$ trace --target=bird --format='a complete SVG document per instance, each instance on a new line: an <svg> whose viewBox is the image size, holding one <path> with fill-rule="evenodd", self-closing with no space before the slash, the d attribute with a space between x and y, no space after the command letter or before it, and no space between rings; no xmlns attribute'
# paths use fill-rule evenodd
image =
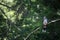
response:
<svg viewBox="0 0 60 40"><path fill-rule="evenodd" d="M45 15L43 18L43 28L42 32L46 32L46 28L48 23L48 20Z"/></svg>

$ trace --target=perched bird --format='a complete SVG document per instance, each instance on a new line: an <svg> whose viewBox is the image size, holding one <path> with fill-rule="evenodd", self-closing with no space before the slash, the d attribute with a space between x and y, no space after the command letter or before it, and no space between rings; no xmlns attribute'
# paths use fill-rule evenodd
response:
<svg viewBox="0 0 60 40"><path fill-rule="evenodd" d="M46 26L47 28L48 21L46 17L45 15L43 18L43 30L41 31L46 32Z"/></svg>
<svg viewBox="0 0 60 40"><path fill-rule="evenodd" d="M43 21L43 25L47 25L48 24L48 20L47 20L46 16L44 16Z"/></svg>

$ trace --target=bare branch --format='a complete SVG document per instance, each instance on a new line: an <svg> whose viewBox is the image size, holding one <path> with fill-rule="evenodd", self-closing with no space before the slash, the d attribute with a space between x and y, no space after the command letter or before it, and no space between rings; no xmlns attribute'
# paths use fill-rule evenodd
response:
<svg viewBox="0 0 60 40"><path fill-rule="evenodd" d="M53 20L48 23L49 24L60 20L60 19L55 19L57 20Z"/></svg>
<svg viewBox="0 0 60 40"><path fill-rule="evenodd" d="M33 31L29 34L28 34L26 38L23 39L26 40L27 40L31 34L32 34L41 28L39 27Z"/></svg>

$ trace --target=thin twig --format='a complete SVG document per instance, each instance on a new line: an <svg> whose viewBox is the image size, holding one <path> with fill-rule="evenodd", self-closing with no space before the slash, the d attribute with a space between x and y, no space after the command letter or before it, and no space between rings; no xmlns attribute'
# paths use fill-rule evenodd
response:
<svg viewBox="0 0 60 40"><path fill-rule="evenodd" d="M60 19L55 19L57 20L53 20L48 23L49 24L60 20Z"/></svg>
<svg viewBox="0 0 60 40"><path fill-rule="evenodd" d="M39 27L33 31L29 34L28 35L26 38L23 39L26 40L29 36L41 28Z"/></svg>

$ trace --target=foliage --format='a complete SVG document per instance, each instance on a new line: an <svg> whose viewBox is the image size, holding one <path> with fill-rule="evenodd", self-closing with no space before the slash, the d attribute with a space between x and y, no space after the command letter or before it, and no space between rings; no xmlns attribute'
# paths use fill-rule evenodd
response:
<svg viewBox="0 0 60 40"><path fill-rule="evenodd" d="M47 32L50 32L48 33L42 33L42 29L43 23L42 25L43 20L43 16L47 16L48 20L48 22L52 20L59 19L60 17L60 4L59 6L60 2L59 0L0 0L0 39L3 40L60 40L60 34L59 30L60 32L60 27L58 26L60 26L59 23L60 25L60 21L55 22L47 25ZM39 28L39 30L36 29Z"/></svg>

